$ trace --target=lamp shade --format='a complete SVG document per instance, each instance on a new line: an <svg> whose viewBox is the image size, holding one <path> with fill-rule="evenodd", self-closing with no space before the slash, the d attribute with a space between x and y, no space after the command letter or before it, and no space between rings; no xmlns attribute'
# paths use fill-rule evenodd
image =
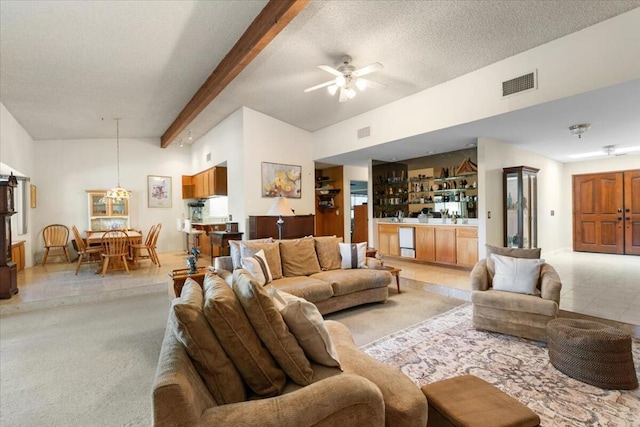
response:
<svg viewBox="0 0 640 427"><path fill-rule="evenodd" d="M288 203L287 199L283 197L275 197L270 208L266 215L269 216L295 216L295 215Z"/></svg>

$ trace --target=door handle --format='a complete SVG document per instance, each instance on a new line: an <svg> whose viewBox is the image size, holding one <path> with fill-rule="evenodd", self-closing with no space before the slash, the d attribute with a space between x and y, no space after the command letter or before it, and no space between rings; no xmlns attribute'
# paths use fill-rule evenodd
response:
<svg viewBox="0 0 640 427"><path fill-rule="evenodd" d="M622 220L622 217L618 217L617 220L620 221Z"/></svg>
<svg viewBox="0 0 640 427"><path fill-rule="evenodd" d="M620 213L623 211L620 207L618 210L617 208L617 212Z"/></svg>
<svg viewBox="0 0 640 427"><path fill-rule="evenodd" d="M630 221L630 217L625 217L626 222L627 221Z"/></svg>
<svg viewBox="0 0 640 427"><path fill-rule="evenodd" d="M631 209L627 208L626 207L625 212L630 212L630 210Z"/></svg>

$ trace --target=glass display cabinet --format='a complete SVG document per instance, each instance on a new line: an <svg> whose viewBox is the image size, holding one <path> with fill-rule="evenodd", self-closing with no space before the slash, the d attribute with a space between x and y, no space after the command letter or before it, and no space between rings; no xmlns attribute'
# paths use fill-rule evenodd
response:
<svg viewBox="0 0 640 427"><path fill-rule="evenodd" d="M518 248L537 248L537 174L540 169L524 166L503 168L504 227L504 246Z"/></svg>
<svg viewBox="0 0 640 427"><path fill-rule="evenodd" d="M114 200L105 198L106 190L87 190L88 198L88 203L89 223L90 231L104 231L112 229L125 229L129 228L129 209L128 200Z"/></svg>

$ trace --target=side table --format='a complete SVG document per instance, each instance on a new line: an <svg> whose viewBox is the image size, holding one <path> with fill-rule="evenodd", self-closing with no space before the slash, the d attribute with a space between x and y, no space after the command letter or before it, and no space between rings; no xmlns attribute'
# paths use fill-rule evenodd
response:
<svg viewBox="0 0 640 427"><path fill-rule="evenodd" d="M203 285L204 278L207 272L216 273L207 267L198 267L196 273L188 273L189 269L187 268L174 270L168 274L172 281L169 288L169 294L171 297L171 290L173 290L173 297L179 297L182 289L187 278L191 278L195 281L201 286Z"/></svg>
<svg viewBox="0 0 640 427"><path fill-rule="evenodd" d="M388 271L393 275L395 275L397 288L398 293L401 293L400 288L399 274L402 270L398 268L391 266L383 266L374 268L375 269Z"/></svg>

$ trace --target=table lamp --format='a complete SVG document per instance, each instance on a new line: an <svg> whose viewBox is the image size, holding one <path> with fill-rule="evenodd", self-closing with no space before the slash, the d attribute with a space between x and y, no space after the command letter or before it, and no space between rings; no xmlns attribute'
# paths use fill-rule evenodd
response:
<svg viewBox="0 0 640 427"><path fill-rule="evenodd" d="M282 228L284 223L283 216L295 216L295 215L288 203L287 199L281 196L275 198L269 210L266 215L269 216L278 216L276 223L278 227L278 239L281 240L282 238Z"/></svg>

